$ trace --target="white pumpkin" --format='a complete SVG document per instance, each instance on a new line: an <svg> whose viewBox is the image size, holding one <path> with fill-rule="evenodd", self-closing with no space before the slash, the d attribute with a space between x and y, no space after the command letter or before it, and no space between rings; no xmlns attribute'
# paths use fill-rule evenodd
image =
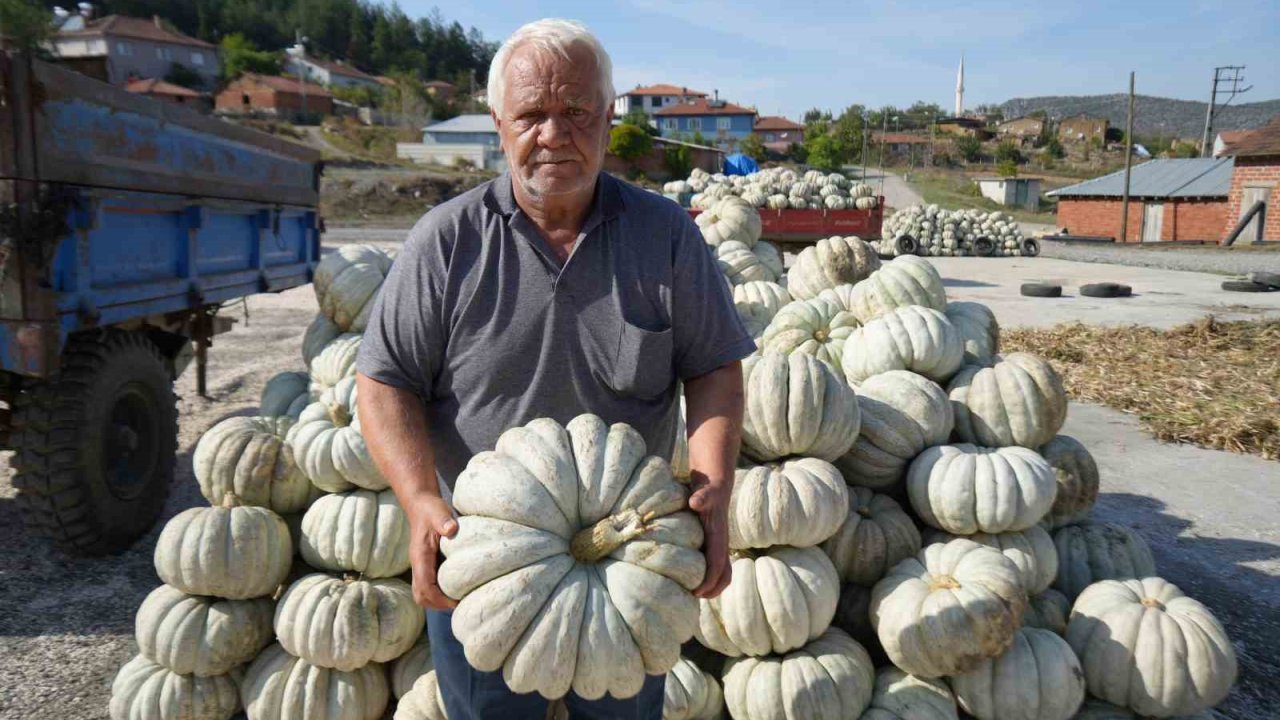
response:
<svg viewBox="0 0 1280 720"><path fill-rule="evenodd" d="M278 644L273 644L261 653L245 672L241 693L248 720L379 720L385 712L389 698L385 672L381 664L371 663L352 671L344 671L316 666L289 654Z"/></svg>
<svg viewBox="0 0 1280 720"><path fill-rule="evenodd" d="M745 408L742 435L742 451L747 456L760 461L768 461L794 455L803 455L831 461L846 453L859 436L860 416L856 395L828 366L811 356L799 353L788 355L771 352L745 358L743 365Z"/></svg>
<svg viewBox="0 0 1280 720"><path fill-rule="evenodd" d="M688 659L682 657L667 675L665 679L662 720L714 720L720 717L724 706L723 695L719 684L712 675L704 671Z"/></svg>
<svg viewBox="0 0 1280 720"><path fill-rule="evenodd" d="M960 333L965 345L964 365L989 366L993 364L999 349L999 326L993 313L988 306L975 302L947 302L944 313Z"/></svg>
<svg viewBox="0 0 1280 720"><path fill-rule="evenodd" d="M1024 626L1045 629L1061 635L1065 634L1071 607L1070 601L1059 591L1049 588L1038 594L1030 596L1027 611L1024 617Z"/></svg>
<svg viewBox="0 0 1280 720"><path fill-rule="evenodd" d="M1102 580L1141 578L1156 574L1155 562L1148 544L1138 535L1123 526L1107 523L1084 523L1061 527L1054 532L1053 536L1059 559L1058 574L1053 587L1073 600L1088 586Z"/></svg>
<svg viewBox="0 0 1280 720"><path fill-rule="evenodd" d="M781 308L793 300L786 289L777 283L764 281L754 281L734 286L733 293L735 309L753 338L760 337Z"/></svg>
<svg viewBox="0 0 1280 720"><path fill-rule="evenodd" d="M999 551L1017 565L1024 588L1028 595L1035 595L1048 589L1055 580L1058 569L1058 559L1054 541L1047 531L1038 524L1019 531L1012 531L993 534L979 533L964 535L968 539ZM925 543L947 542L958 536L931 529L925 533Z"/></svg>
<svg viewBox="0 0 1280 720"><path fill-rule="evenodd" d="M779 275L774 273L761 262L758 256L739 241L728 241L719 248L730 247L726 250L717 250L717 263L722 274L727 278L731 285L740 285L748 282L759 281L775 282Z"/></svg>
<svg viewBox="0 0 1280 720"><path fill-rule="evenodd" d="M112 684L110 701L108 710L111 720L228 720L241 708L237 685L238 672L207 677L177 674L139 654L120 668Z"/></svg>
<svg viewBox="0 0 1280 720"><path fill-rule="evenodd" d="M853 583L869 587L879 580L897 563L918 553L922 546L921 536L914 523L897 502L888 496L877 494L864 487L849 487L848 515L837 532L823 543L822 549L832 560L842 582Z"/></svg>
<svg viewBox="0 0 1280 720"><path fill-rule="evenodd" d="M727 707L734 720L798 720L802 718L857 718L869 705L874 684L875 669L865 649L841 630L832 628L811 643L784 656L734 658L727 663L724 676L724 692Z"/></svg>
<svg viewBox="0 0 1280 720"><path fill-rule="evenodd" d="M747 551L734 551L732 555L732 581L718 598L700 600L700 620L695 636L703 645L727 656L782 654L802 646L822 634L830 624L835 612L839 595L840 583L835 567L821 549L780 546L760 554Z"/></svg>
<svg viewBox="0 0 1280 720"><path fill-rule="evenodd" d="M213 597L189 595L166 585L161 585L147 595L136 614L135 635L140 654L178 675L215 676L225 674L250 661L273 639L272 628L273 602L268 598L245 600L225 600Z"/></svg>
<svg viewBox="0 0 1280 720"><path fill-rule="evenodd" d="M249 417L237 416L219 422L201 436L193 453L193 470L202 495L212 504L217 504L229 493L234 493L241 504L265 507L279 513L292 513L304 510L320 495L320 491L310 483L296 462L292 449L286 442L287 433L294 421L288 417Z"/></svg>
<svg viewBox="0 0 1280 720"><path fill-rule="evenodd" d="M783 256L777 246L768 241L760 240L751 248L753 253L756 255L762 265L773 275L775 280L780 277L785 271Z"/></svg>
<svg viewBox="0 0 1280 720"><path fill-rule="evenodd" d="M350 571L371 579L397 576L409 570L409 522L391 489L379 491L358 490L321 497L304 515L301 526L299 550L304 560L315 569L338 572Z"/></svg>
<svg viewBox="0 0 1280 720"><path fill-rule="evenodd" d="M390 669L391 690L396 698L401 698L409 692L418 679L434 670L428 638L425 631L407 652L392 662Z"/></svg>
<svg viewBox="0 0 1280 720"><path fill-rule="evenodd" d="M736 240L743 243L749 248L754 246L760 237L762 229L761 219L758 211L748 203L737 197L729 196L721 199L697 215L695 221L701 231L704 241L713 247L717 246L726 241Z"/></svg>
<svg viewBox="0 0 1280 720"><path fill-rule="evenodd" d="M392 720L449 720L439 687L436 672L432 669L416 679L410 690L401 695Z"/></svg>
<svg viewBox="0 0 1280 720"><path fill-rule="evenodd" d="M735 470L735 482L730 498L728 513L730 547L735 549L766 548L776 545L807 547L818 545L836 532L847 517L848 489L835 466L816 458L796 458L779 463Z"/></svg>
<svg viewBox="0 0 1280 720"><path fill-rule="evenodd" d="M167 522L157 542L154 557L156 573L164 583L190 595L207 595L230 599L245 599L272 595L288 574L293 550L288 528L279 515L265 508L239 505L238 500L229 492L221 506L189 508Z"/></svg>
<svg viewBox="0 0 1280 720"><path fill-rule="evenodd" d="M356 364L362 335L355 333L347 333L337 337L322 348L309 365L310 393L313 400L317 399L327 390L335 386L342 380L356 375Z"/></svg>
<svg viewBox="0 0 1280 720"><path fill-rule="evenodd" d="M941 277L935 267L928 261L912 254L898 257L878 268L862 283L858 283L853 290L850 309L861 322L867 323L878 317L903 307L917 305L942 312L946 305L946 293Z"/></svg>
<svg viewBox="0 0 1280 720"><path fill-rule="evenodd" d="M1057 480L1058 490L1055 502L1045 520L1051 529L1087 520L1097 499L1100 487L1100 479L1096 462L1086 447L1076 439L1065 435L1059 435L1039 448L1039 452L1054 469Z"/></svg>
<svg viewBox="0 0 1280 720"><path fill-rule="evenodd" d="M1237 677L1237 662L1233 646L1219 621L1203 604L1183 594L1176 586L1156 576L1139 579L1099 581L1083 591L1073 606L1066 639L1080 660L1090 695L1131 709L1139 714L1160 717L1194 714L1214 706L1226 697Z"/></svg>
<svg viewBox="0 0 1280 720"><path fill-rule="evenodd" d="M342 245L322 257L316 268L313 281L317 300L321 312L343 331L360 332L365 328L375 300L383 282L392 265L392 256L380 248L367 245Z"/></svg>
<svg viewBox="0 0 1280 720"><path fill-rule="evenodd" d="M1037 448L1051 441L1061 428L1066 418L1067 400L1060 378L1048 362L1028 353L1013 353L997 357L992 367L965 366L950 382L947 389L955 411L955 435L963 441L993 447L1019 446Z"/></svg>
<svg viewBox="0 0 1280 720"><path fill-rule="evenodd" d="M1012 644L1014 632L1020 625L1027 601L1016 566L1001 553L963 538L943 544L926 545L917 557L902 561L872 588L871 616L884 650L895 666L925 679L961 673L975 667L983 658L996 657Z"/></svg>
<svg viewBox="0 0 1280 720"><path fill-rule="evenodd" d="M1065 640L1053 632L1036 628L1021 628L1015 634L1012 646L999 657L984 659L970 671L950 677L950 682L961 707L978 720L1071 720L1085 697L1085 682L1080 663Z"/></svg>
<svg viewBox="0 0 1280 720"><path fill-rule="evenodd" d="M292 447L297 464L315 486L328 492L343 492L357 487L372 490L382 490L390 485L375 464L362 435L357 407L357 387L355 377L347 377L328 389L313 403L306 408L288 432L287 443Z"/></svg>
<svg viewBox="0 0 1280 720"><path fill-rule="evenodd" d="M553 699L572 690L585 699L631 697L640 691L646 674L666 673L677 662L681 643L692 637L698 618L698 603L690 591L701 583L705 570L701 522L686 507L686 489L674 480L666 460L646 455L640 433L622 423L609 427L598 417L582 414L563 427L547 418L502 433L493 451L476 454L455 483L453 505L460 515L457 535L441 542L446 557L437 574L442 591L459 601L451 626L471 665L482 672L502 669L505 682L515 692L536 692Z"/></svg>
<svg viewBox="0 0 1280 720"><path fill-rule="evenodd" d="M937 382L944 382L960 369L964 351L963 341L958 331L941 312L921 306L905 306L882 315L855 330L845 343L843 353L843 371L848 382L855 386L878 374L894 370L907 370L917 373Z"/></svg>
<svg viewBox="0 0 1280 720"><path fill-rule="evenodd" d="M258 413L262 416L270 417L283 416L296 418L310 401L309 390L310 379L307 373L289 371L279 373L268 380L261 393Z"/></svg>
<svg viewBox="0 0 1280 720"><path fill-rule="evenodd" d="M878 671L870 706L858 720L959 720L955 698L947 684L938 680L920 678L906 673L894 667L886 667Z"/></svg>
<svg viewBox="0 0 1280 720"><path fill-rule="evenodd" d="M857 397L861 418L859 436L849 452L837 459L835 464L849 484L876 489L890 488L905 476L908 464L926 448L948 442L954 423L953 411L947 394L937 384L918 374L903 370L893 370L872 376L858 386Z"/></svg>
<svg viewBox="0 0 1280 720"><path fill-rule="evenodd" d="M859 325L854 317L826 299L819 297L808 300L792 302L783 307L774 317L762 335L760 342L761 350L785 354L800 353L811 355L830 366L837 375L842 373L841 358L845 341Z"/></svg>
<svg viewBox="0 0 1280 720"><path fill-rule="evenodd" d="M1038 523L1052 505L1057 490L1052 468L1034 451L1018 447L994 449L977 447L969 444L934 446L920 454L908 468L907 489L912 507L923 522L931 526L954 534L995 533L1024 530Z"/></svg>
<svg viewBox="0 0 1280 720"><path fill-rule="evenodd" d="M426 616L414 602L411 587L400 579L357 580L353 577L338 578L322 573L312 573L294 582L281 597L276 608L274 626L278 641L286 651L314 665L346 671L354 670L372 662L382 663L395 659L409 650L422 632Z"/></svg>
<svg viewBox="0 0 1280 720"><path fill-rule="evenodd" d="M301 348L305 367L310 367L312 361L328 344L345 332L323 313L318 313L307 328L304 334Z"/></svg>
<svg viewBox="0 0 1280 720"><path fill-rule="evenodd" d="M880 267L879 257L868 243L855 236L837 236L820 240L801 251L789 272L788 288L794 298L803 300L816 297L825 289L844 284L855 284L865 279Z"/></svg>

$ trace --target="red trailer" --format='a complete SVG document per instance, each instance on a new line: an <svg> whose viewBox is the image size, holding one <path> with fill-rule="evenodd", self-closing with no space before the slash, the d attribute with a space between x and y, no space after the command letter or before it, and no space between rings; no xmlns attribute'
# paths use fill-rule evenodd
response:
<svg viewBox="0 0 1280 720"><path fill-rule="evenodd" d="M880 238L884 211L884 198L880 196L876 207L868 210L851 209L845 210L815 209L777 209L759 208L762 221L762 238L776 244L783 250L797 251L819 239L834 236L855 235L864 239ZM695 218L702 211L690 209L689 214Z"/></svg>

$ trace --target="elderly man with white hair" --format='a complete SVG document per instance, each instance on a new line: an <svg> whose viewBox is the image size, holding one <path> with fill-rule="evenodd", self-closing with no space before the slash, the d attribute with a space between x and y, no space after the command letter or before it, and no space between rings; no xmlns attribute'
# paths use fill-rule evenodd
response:
<svg viewBox="0 0 1280 720"><path fill-rule="evenodd" d="M684 386L693 488L689 503L703 521L707 575L695 595L715 598L729 582L727 511L744 410L740 360L755 350L717 268L691 219L674 203L602 173L614 99L609 56L595 37L575 21L543 20L519 28L497 52L489 73L489 105L511 171L430 211L412 229L388 277L364 335L358 364L359 406L366 443L409 518L414 596L428 611L428 635L442 696L451 720L542 717L548 702L536 694L515 694L498 673L471 668L449 626L455 601L442 593L436 581L440 537L453 537L458 527L445 493L473 454L492 449L502 431L544 416L563 423L585 412L638 429L652 454L669 457L675 441L679 387ZM566 703L573 718L661 718L664 677L650 676L636 697L589 700L569 694Z"/></svg>

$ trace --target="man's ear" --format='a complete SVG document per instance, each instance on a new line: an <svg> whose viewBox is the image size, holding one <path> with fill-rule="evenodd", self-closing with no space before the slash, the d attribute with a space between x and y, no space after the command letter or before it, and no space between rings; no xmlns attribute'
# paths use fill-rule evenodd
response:
<svg viewBox="0 0 1280 720"><path fill-rule="evenodd" d="M499 147L502 148L501 124L502 124L500 119L493 108L491 108L489 113L495 125L495 129L498 131L499 137Z"/></svg>

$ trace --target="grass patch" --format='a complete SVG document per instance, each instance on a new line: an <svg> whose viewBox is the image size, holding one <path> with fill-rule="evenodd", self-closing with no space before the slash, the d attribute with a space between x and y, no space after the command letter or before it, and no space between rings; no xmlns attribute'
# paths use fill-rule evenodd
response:
<svg viewBox="0 0 1280 720"><path fill-rule="evenodd" d="M1208 448L1258 455L1271 460L1280 459L1280 353L1280 320L1221 322L1211 317L1164 331L1146 327L1101 327L1076 323L1045 329L1018 329L1001 332L1004 351L1030 351L1049 360L1062 377L1069 396L1075 400L1100 403L1137 416L1148 430L1161 441L1196 444Z"/></svg>
<svg viewBox="0 0 1280 720"><path fill-rule="evenodd" d="M322 127L325 140L339 150L364 159L393 164L405 164L405 161L398 159L396 155L396 143L401 142L420 142L422 137L421 131L413 128L376 126L365 126L350 118L328 119Z"/></svg>
<svg viewBox="0 0 1280 720"><path fill-rule="evenodd" d="M936 204L947 209L961 209L976 208L988 211L994 210L1009 214L1019 221L1046 224L1056 224L1056 200L1041 197L1041 211L1037 212L1000 205L982 196L970 178L963 173L932 170L917 170L910 173L909 184L918 191L927 203Z"/></svg>

